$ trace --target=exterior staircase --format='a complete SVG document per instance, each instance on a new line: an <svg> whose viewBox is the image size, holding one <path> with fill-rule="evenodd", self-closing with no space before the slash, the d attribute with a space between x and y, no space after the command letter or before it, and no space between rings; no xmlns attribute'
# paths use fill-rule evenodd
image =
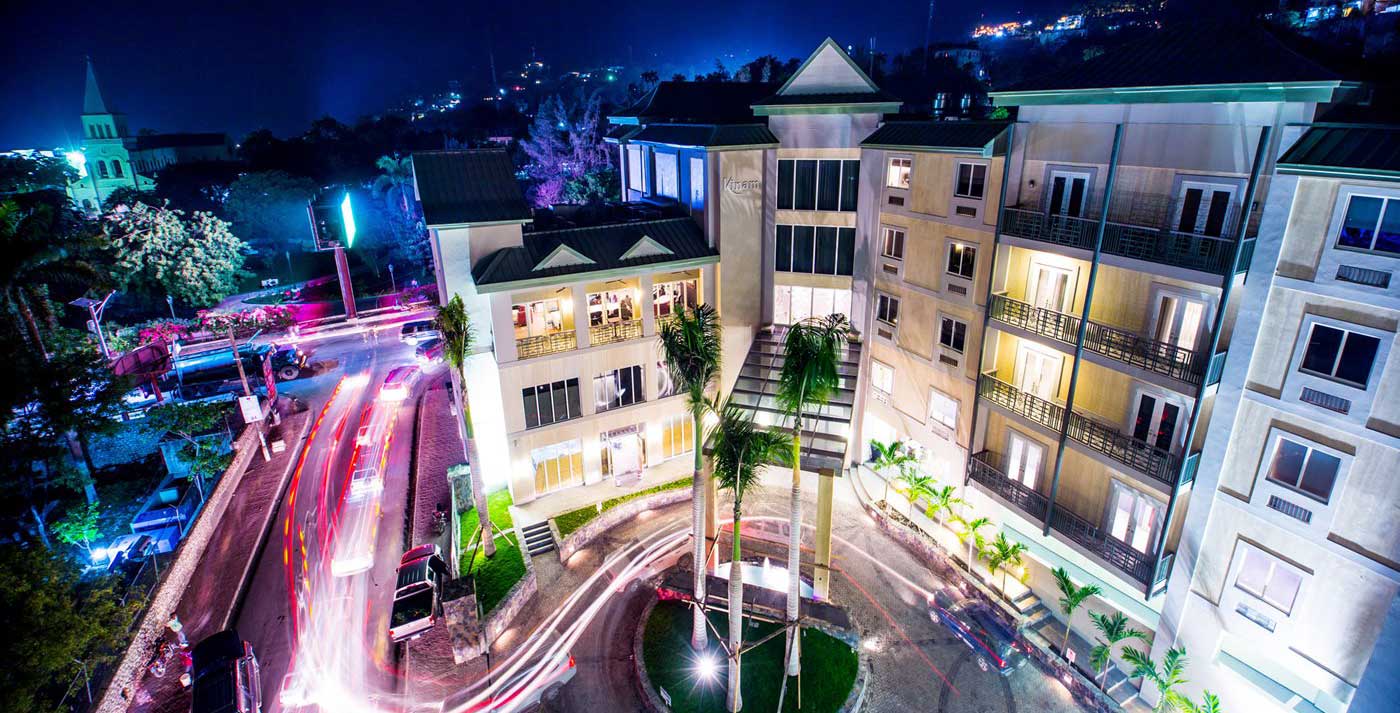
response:
<svg viewBox="0 0 1400 713"><path fill-rule="evenodd" d="M837 365L841 381L838 390L826 405L804 414L804 428L801 451L804 469L830 468L842 471L850 437L861 351L860 344L847 344ZM788 328L778 325L760 332L755 338L742 366L731 394L733 401L751 411L757 424L770 428L791 428L791 419L783 410L776 397L779 375L784 362L783 345Z"/></svg>
<svg viewBox="0 0 1400 713"><path fill-rule="evenodd" d="M523 537L525 550L532 557L555 550L556 545L547 520L521 527L521 536Z"/></svg>

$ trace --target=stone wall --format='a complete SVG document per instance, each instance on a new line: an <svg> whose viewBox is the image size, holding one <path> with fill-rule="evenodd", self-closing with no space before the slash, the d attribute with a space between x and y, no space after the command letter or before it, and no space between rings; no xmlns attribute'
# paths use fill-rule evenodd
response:
<svg viewBox="0 0 1400 713"><path fill-rule="evenodd" d="M484 624L484 642L494 642L502 635L537 592L537 579L529 556L522 548L521 552L527 567L527 573L487 617Z"/></svg>
<svg viewBox="0 0 1400 713"><path fill-rule="evenodd" d="M691 499L691 487L681 487L628 501L606 511L572 533L561 541L558 548L559 557L562 562L566 562L575 553L585 547L600 535L635 517L643 511L660 508Z"/></svg>

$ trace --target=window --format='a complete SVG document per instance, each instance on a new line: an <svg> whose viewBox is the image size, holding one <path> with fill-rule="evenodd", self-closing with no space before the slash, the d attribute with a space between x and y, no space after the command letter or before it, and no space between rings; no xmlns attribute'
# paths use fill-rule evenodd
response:
<svg viewBox="0 0 1400 713"><path fill-rule="evenodd" d="M587 294L590 327L641 320L640 307L634 299L635 288L626 288L622 289Z"/></svg>
<svg viewBox="0 0 1400 713"><path fill-rule="evenodd" d="M526 428L531 429L560 422L581 416L581 412L578 378L522 389Z"/></svg>
<svg viewBox="0 0 1400 713"><path fill-rule="evenodd" d="M564 316L559 299L548 299L526 303L513 305L513 322L516 340L558 333L565 330Z"/></svg>
<svg viewBox="0 0 1400 713"><path fill-rule="evenodd" d="M855 229L842 227L777 225L775 233L775 270L785 272L849 276L853 273Z"/></svg>
<svg viewBox="0 0 1400 713"><path fill-rule="evenodd" d="M680 414L664 419L662 426L662 459L668 459L694 452L694 420L689 414Z"/></svg>
<svg viewBox="0 0 1400 713"><path fill-rule="evenodd" d="M109 171L106 162L99 160L97 164L99 178L105 179L109 177Z"/></svg>
<svg viewBox="0 0 1400 713"><path fill-rule="evenodd" d="M656 367L657 381L656 398L660 399L671 396L677 393L677 385L665 361L656 361Z"/></svg>
<svg viewBox="0 0 1400 713"><path fill-rule="evenodd" d="M955 195L956 197L980 200L984 198L987 166L982 164L959 163Z"/></svg>
<svg viewBox="0 0 1400 713"><path fill-rule="evenodd" d="M897 326L899 307L899 299L882 293L877 296L877 304L876 319L891 326Z"/></svg>
<svg viewBox="0 0 1400 713"><path fill-rule="evenodd" d="M903 260L905 231L893 228L885 228L881 254L885 257L891 258L897 260Z"/></svg>
<svg viewBox="0 0 1400 713"><path fill-rule="evenodd" d="M689 182L690 204L693 209L703 209L705 188L704 159L697 157L691 157L689 161L690 171Z"/></svg>
<svg viewBox="0 0 1400 713"><path fill-rule="evenodd" d="M547 493L565 487L582 484L583 480L583 464L581 442L576 439L532 450L530 454L535 471L535 485L537 494Z"/></svg>
<svg viewBox="0 0 1400 713"><path fill-rule="evenodd" d="M698 304L698 291L696 279L667 282L653 284L653 300L654 316L659 319L668 317L678 312L681 308L694 309Z"/></svg>
<svg viewBox="0 0 1400 713"><path fill-rule="evenodd" d="M960 353L964 352L967 326L964 322L948 317L941 317L940 324L939 343L944 347Z"/></svg>
<svg viewBox="0 0 1400 713"><path fill-rule="evenodd" d="M1235 580L1235 587L1269 604L1286 614L1290 613L1302 583L1302 576L1286 564L1259 550L1252 547L1243 547L1241 551L1243 560Z"/></svg>
<svg viewBox="0 0 1400 713"><path fill-rule="evenodd" d="M779 163L778 180L778 209L790 210L855 211L858 203L859 160L812 160L780 159Z"/></svg>
<svg viewBox="0 0 1400 713"><path fill-rule="evenodd" d="M973 280L975 274L976 248L965 244L950 242L949 246L946 273Z"/></svg>
<svg viewBox="0 0 1400 713"><path fill-rule="evenodd" d="M936 389L931 389L930 394L929 417L932 422L938 423L956 432L959 407L959 401Z"/></svg>
<svg viewBox="0 0 1400 713"><path fill-rule="evenodd" d="M630 190L645 193L646 189L642 165L642 148L638 146L627 146L627 183Z"/></svg>
<svg viewBox="0 0 1400 713"><path fill-rule="evenodd" d="M1380 345L1380 340L1375 337L1321 324L1314 324L1306 346L1300 371L1337 380L1362 389L1366 388L1372 366Z"/></svg>
<svg viewBox="0 0 1400 713"><path fill-rule="evenodd" d="M938 92L935 94L933 107L936 113L941 113L946 109L947 97L947 92Z"/></svg>
<svg viewBox="0 0 1400 713"><path fill-rule="evenodd" d="M908 158L891 158L888 163L887 178L887 186L893 188L906 189L910 187L912 167L912 159Z"/></svg>
<svg viewBox="0 0 1400 713"><path fill-rule="evenodd" d="M679 199L679 190L677 156L671 153L658 153L654 153L654 162L656 173L656 191L658 195L675 199Z"/></svg>
<svg viewBox="0 0 1400 713"><path fill-rule="evenodd" d="M644 382L642 367L637 365L609 371L596 377L594 381L596 411L600 413L645 401L643 388Z"/></svg>
<svg viewBox="0 0 1400 713"><path fill-rule="evenodd" d="M1400 255L1400 199L1390 199L1368 196L1352 195L1349 200L1337 243L1340 247Z"/></svg>
<svg viewBox="0 0 1400 713"><path fill-rule="evenodd" d="M1141 553L1148 553L1155 542L1165 506L1154 499L1127 486L1115 479L1111 479L1106 528L1110 535Z"/></svg>
<svg viewBox="0 0 1400 713"><path fill-rule="evenodd" d="M960 101L960 107L962 112L966 113L970 109L972 97L971 94L962 94Z"/></svg>
<svg viewBox="0 0 1400 713"><path fill-rule="evenodd" d="M121 163L119 160L112 160L112 167L115 177L119 178L123 177L123 171Z"/></svg>
<svg viewBox="0 0 1400 713"><path fill-rule="evenodd" d="M873 388L887 396L893 391L893 386L894 372L893 368L878 361L872 361L872 384Z"/></svg>
<svg viewBox="0 0 1400 713"><path fill-rule="evenodd" d="M1267 476L1269 480L1327 503L1337 478L1341 463L1339 458L1287 437L1277 436L1275 443L1274 454L1269 467Z"/></svg>

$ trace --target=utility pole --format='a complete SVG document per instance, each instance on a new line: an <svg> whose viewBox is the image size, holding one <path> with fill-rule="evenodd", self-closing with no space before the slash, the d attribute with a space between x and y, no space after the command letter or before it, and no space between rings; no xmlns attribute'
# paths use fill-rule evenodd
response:
<svg viewBox="0 0 1400 713"><path fill-rule="evenodd" d="M253 396L234 334L232 326L227 329L230 346L243 388L245 397ZM261 452L265 462L270 460L270 454L265 434L260 424L253 424L258 432Z"/></svg>

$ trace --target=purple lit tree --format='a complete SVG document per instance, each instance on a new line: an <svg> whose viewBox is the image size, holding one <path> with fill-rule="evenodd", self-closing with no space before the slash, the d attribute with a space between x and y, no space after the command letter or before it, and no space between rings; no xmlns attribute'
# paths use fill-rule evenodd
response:
<svg viewBox="0 0 1400 713"><path fill-rule="evenodd" d="M563 101L557 95L542 102L527 139L521 145L529 159L527 170L532 182L530 197L536 208L563 202L581 204L603 200L618 195L617 174L610 161L610 155L603 140L600 97L596 93L584 103L581 115L575 120L571 119Z"/></svg>

